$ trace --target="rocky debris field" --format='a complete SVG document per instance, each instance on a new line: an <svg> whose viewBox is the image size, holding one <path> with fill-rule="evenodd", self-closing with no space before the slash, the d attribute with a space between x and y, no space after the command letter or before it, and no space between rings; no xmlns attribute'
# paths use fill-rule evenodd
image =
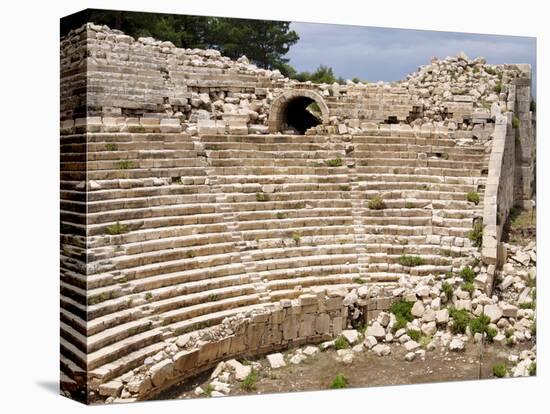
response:
<svg viewBox="0 0 550 414"><path fill-rule="evenodd" d="M168 391L163 398L212 397L257 392L275 392L312 389L341 388L349 384L345 374L337 378L336 372L346 372L353 386L383 385L503 377L524 377L536 374L536 243L532 242L523 247L507 244L508 259L495 285L493 296L489 297L480 290L481 284L477 283L481 266L464 267L456 273L433 277L410 278L402 281L394 293L403 298L391 306L390 312L380 312L377 317L366 325L348 326L336 339L265 356L254 361L231 360L219 363L210 376L196 378L194 388L176 388ZM351 314L355 300L366 293L367 287L362 287L349 293L346 299Z"/></svg>

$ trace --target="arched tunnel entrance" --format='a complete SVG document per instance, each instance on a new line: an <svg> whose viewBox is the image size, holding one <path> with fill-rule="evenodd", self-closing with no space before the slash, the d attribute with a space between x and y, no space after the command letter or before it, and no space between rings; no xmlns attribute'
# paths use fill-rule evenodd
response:
<svg viewBox="0 0 550 414"><path fill-rule="evenodd" d="M269 122L269 130L271 133L282 132L289 129L293 129L297 134L304 134L306 130L317 125L328 122L328 109L324 101L320 95L312 91L288 91L276 98L271 107Z"/></svg>

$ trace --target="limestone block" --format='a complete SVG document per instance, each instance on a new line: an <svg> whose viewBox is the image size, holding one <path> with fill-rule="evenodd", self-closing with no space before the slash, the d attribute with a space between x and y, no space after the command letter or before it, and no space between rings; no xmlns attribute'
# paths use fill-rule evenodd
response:
<svg viewBox="0 0 550 414"><path fill-rule="evenodd" d="M156 387L160 386L168 379L173 376L174 364L171 360L166 359L152 366L150 370L152 384Z"/></svg>

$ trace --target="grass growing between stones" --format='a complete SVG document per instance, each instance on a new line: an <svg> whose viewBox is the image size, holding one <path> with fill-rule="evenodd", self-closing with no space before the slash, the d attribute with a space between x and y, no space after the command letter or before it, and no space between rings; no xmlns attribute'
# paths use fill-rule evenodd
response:
<svg viewBox="0 0 550 414"><path fill-rule="evenodd" d="M450 301L452 299L454 290L452 285L447 282L443 282L442 286L442 290L447 300L448 301Z"/></svg>
<svg viewBox="0 0 550 414"><path fill-rule="evenodd" d="M339 336L334 342L335 349L338 350L345 349L349 348L349 345L345 338L341 336Z"/></svg>
<svg viewBox="0 0 550 414"><path fill-rule="evenodd" d="M482 243L483 235L483 224L480 220L474 224L473 228L468 234L468 238L472 241L474 246L477 247L481 247Z"/></svg>
<svg viewBox="0 0 550 414"><path fill-rule="evenodd" d="M117 144L113 143L107 143L105 146L106 151L116 151L118 148Z"/></svg>
<svg viewBox="0 0 550 414"><path fill-rule="evenodd" d="M476 205L478 205L480 201L480 198L478 193L474 191L469 191L471 192L468 192L466 197L468 202L471 202L475 204Z"/></svg>
<svg viewBox="0 0 550 414"><path fill-rule="evenodd" d="M258 380L258 375L256 371L257 370L252 369L250 373L244 379L241 384L241 389L245 390L246 391L252 391L256 389L256 384Z"/></svg>
<svg viewBox="0 0 550 414"><path fill-rule="evenodd" d="M386 205L382 198L378 196L374 197L368 201L368 208L374 210L378 210L385 209Z"/></svg>
<svg viewBox="0 0 550 414"><path fill-rule="evenodd" d="M406 333L411 339L417 342L419 341L422 335L420 331L413 329L408 329Z"/></svg>
<svg viewBox="0 0 550 414"><path fill-rule="evenodd" d="M333 159L325 160L325 165L327 165L329 167L340 167L344 164L343 163L342 159L338 157L338 158Z"/></svg>
<svg viewBox="0 0 550 414"><path fill-rule="evenodd" d="M331 383L330 388L333 389L340 389L347 388L348 386L348 382L347 378L342 374L340 373L335 376L335 377Z"/></svg>
<svg viewBox="0 0 550 414"><path fill-rule="evenodd" d="M450 325L451 333L456 334L460 333L464 334L470 322L470 316L468 311L464 309L459 310L454 307L449 307L449 313L454 322Z"/></svg>
<svg viewBox="0 0 550 414"><path fill-rule="evenodd" d="M425 263L424 259L419 256L418 256L403 255L399 257L399 262L402 266L411 267L419 266L424 264Z"/></svg>
<svg viewBox="0 0 550 414"><path fill-rule="evenodd" d="M468 266L466 266L460 271L460 275L466 283L473 283L474 280L476 275L472 268Z"/></svg>
<svg viewBox="0 0 550 414"><path fill-rule="evenodd" d="M123 160L116 163L117 168L122 170L127 169L131 169L135 167L133 161L129 160Z"/></svg>
<svg viewBox="0 0 550 414"><path fill-rule="evenodd" d="M110 226L106 229L107 234L112 235L118 235L123 234L128 232L128 230L127 226L117 221L116 223Z"/></svg>
<svg viewBox="0 0 550 414"><path fill-rule="evenodd" d="M270 198L268 194L262 193L256 193L256 201L261 202L266 202L270 200Z"/></svg>
<svg viewBox="0 0 550 414"><path fill-rule="evenodd" d="M414 304L413 302L408 302L404 300L399 301L394 303L390 308L390 312L394 314L396 318L396 320L391 330L395 333L395 332L406 327L408 322L412 321L414 318L411 312L411 310Z"/></svg>

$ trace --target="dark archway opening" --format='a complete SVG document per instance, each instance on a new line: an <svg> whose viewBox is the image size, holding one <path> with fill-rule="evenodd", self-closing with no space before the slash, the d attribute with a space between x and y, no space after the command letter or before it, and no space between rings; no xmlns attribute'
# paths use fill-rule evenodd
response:
<svg viewBox="0 0 550 414"><path fill-rule="evenodd" d="M322 116L320 108L314 100L308 97L303 96L299 96L288 101L282 112L282 119L283 129L287 128L295 130L299 134L304 134L306 130L322 123Z"/></svg>

